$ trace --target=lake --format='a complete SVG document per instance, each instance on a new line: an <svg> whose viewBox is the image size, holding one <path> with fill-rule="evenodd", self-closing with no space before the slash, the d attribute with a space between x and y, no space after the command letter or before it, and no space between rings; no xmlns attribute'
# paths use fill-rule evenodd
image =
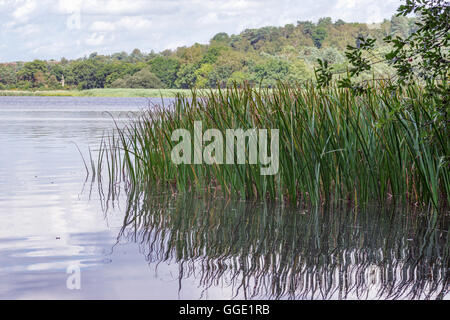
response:
<svg viewBox="0 0 450 320"><path fill-rule="evenodd" d="M89 168L89 149L95 155L102 138L113 130L115 118L119 127L136 112L161 99L130 98L41 97L0 97L0 299L232 299L448 299L449 225L448 212L435 216L429 211L374 205L358 210L344 206L338 209L316 208L291 208L278 204L211 199L196 195L175 195L169 190L131 191L119 185L107 186L87 176L83 156ZM79 270L81 289L69 289L70 270Z"/></svg>

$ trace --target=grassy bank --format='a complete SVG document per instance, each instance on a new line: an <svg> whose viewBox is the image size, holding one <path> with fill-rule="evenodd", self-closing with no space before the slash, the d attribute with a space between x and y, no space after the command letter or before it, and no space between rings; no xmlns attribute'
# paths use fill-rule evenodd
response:
<svg viewBox="0 0 450 320"><path fill-rule="evenodd" d="M202 190L208 192L246 199L265 198L273 200L283 200L294 204L307 203L316 204L331 201L349 201L356 205L370 201L385 202L389 200L401 201L417 205L433 205L437 207L449 204L450 174L448 167L448 152L450 144L446 127L437 127L431 119L436 107L434 102L425 98L420 87L411 85L403 92L392 92L381 83L373 87L361 97L335 87L319 90L311 86L303 89L281 84L274 90L237 89L233 88L209 93L207 97L190 99L179 96L174 103L174 108L146 112L103 143L98 164L108 168L111 185L122 178L131 186L147 186L157 184L169 185L175 191ZM272 176L261 176L259 165L229 165L183 164L176 166L171 160L171 149L178 143L171 140L173 130L184 128L192 132L194 121L202 121L204 128L217 128L224 134L227 128L279 128L279 172Z"/></svg>
<svg viewBox="0 0 450 320"><path fill-rule="evenodd" d="M183 94L190 95L192 91L183 89L116 89L106 88L104 89L76 90L48 90L36 91L14 90L0 90L0 96L60 96L83 97L162 97L174 97L178 94Z"/></svg>

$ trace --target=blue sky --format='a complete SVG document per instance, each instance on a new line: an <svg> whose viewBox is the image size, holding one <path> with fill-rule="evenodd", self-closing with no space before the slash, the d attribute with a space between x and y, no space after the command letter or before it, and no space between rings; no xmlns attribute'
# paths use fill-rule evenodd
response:
<svg viewBox="0 0 450 320"><path fill-rule="evenodd" d="M280 26L300 20L317 21L318 18L326 16L350 22L379 22L386 18L390 18L402 1L398 0L223 0L193 0L189 1L171 0L156 1L97 0L0 0L0 62L39 59L79 58L94 52L105 54L122 51L130 52L136 47L145 52L173 49L179 46L190 45L196 42L207 43L212 36L219 32L238 33L245 29L271 25Z"/></svg>

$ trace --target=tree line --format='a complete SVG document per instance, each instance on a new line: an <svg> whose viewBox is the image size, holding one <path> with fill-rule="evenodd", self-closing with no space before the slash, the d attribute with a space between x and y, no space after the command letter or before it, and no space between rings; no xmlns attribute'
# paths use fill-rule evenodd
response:
<svg viewBox="0 0 450 320"><path fill-rule="evenodd" d="M379 40L374 50L378 55L389 51L389 44L381 41L387 37L407 37L417 29L414 18L402 16L395 16L378 24L350 23L339 20L333 22L331 18L321 18L315 23L308 21L299 21L295 24L288 24L282 27L267 27L245 30L236 36L218 32L207 44L196 43L191 46L158 52L145 53L135 48L131 53L121 52L108 55L93 53L88 56L73 60L63 58L59 60L1 63L0 68L0 89L60 89L125 88L206 88L223 87L235 82L246 81L250 84L271 87L279 80L294 82L300 82L313 79L318 60L325 61L335 70L345 72L348 66L348 60L345 53L346 47L358 45L359 38L369 37ZM371 72L385 74L392 71L388 65L380 63Z"/></svg>

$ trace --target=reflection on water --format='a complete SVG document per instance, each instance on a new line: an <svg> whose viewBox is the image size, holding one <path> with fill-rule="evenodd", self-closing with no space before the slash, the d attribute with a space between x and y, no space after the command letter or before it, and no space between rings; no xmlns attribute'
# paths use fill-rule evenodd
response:
<svg viewBox="0 0 450 320"><path fill-rule="evenodd" d="M368 209L360 212L353 210L300 210L265 204L196 198L189 196L169 196L144 193L137 195L130 193L126 214L118 242L138 242L145 259L155 267L161 262L176 263L179 269L180 289L182 279L195 278L200 288L206 289L217 286L229 287L234 297L245 298L290 299L430 299L443 299L448 292L448 264L449 260L448 225L441 220L435 224L423 214L396 210Z"/></svg>
<svg viewBox="0 0 450 320"><path fill-rule="evenodd" d="M273 299L330 298L448 298L448 212L433 222L431 212L409 212L402 210L373 209L357 212L348 209L315 211L252 203L198 198L191 195L173 196L163 192L133 193L123 189L121 194L111 193L105 177L105 192L86 180L85 168L75 144L86 154L88 149L98 147L104 133L115 127L110 117L127 118L128 114L148 105L147 99L47 97L0 97L0 299L30 298L89 299L190 299L269 298ZM82 290L67 290L67 266L77 265L81 267Z"/></svg>

